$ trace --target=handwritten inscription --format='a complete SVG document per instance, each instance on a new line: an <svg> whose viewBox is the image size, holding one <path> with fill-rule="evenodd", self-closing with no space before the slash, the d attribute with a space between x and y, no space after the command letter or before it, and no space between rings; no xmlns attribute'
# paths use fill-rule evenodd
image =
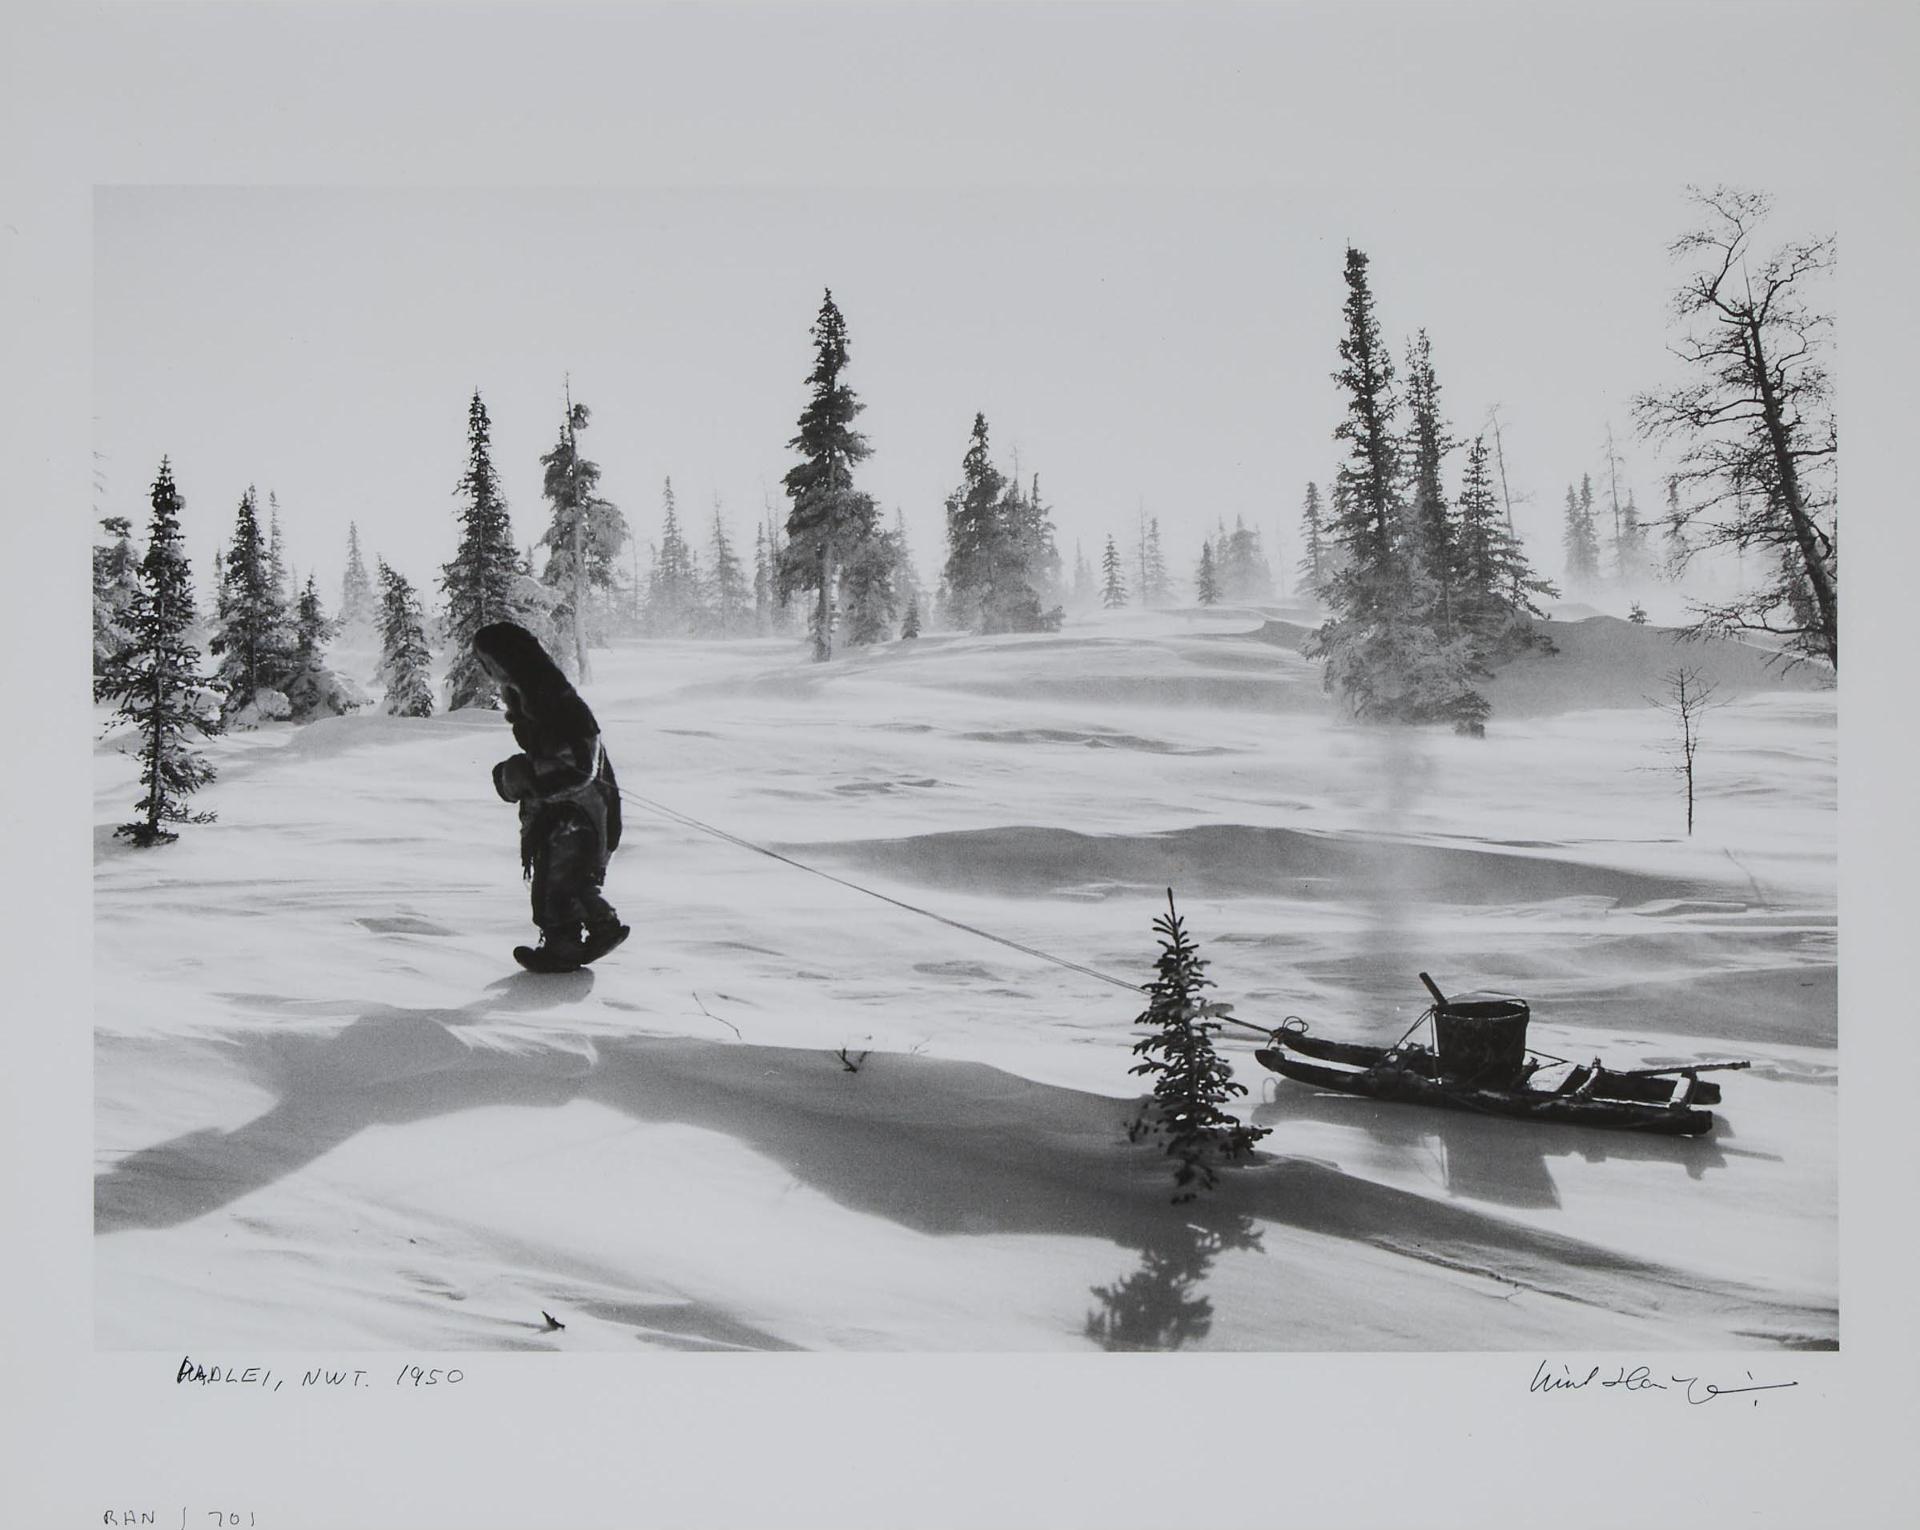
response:
<svg viewBox="0 0 1920 1530"><path fill-rule="evenodd" d="M266 1367L207 1364L186 1354L178 1365L174 1379L177 1386L221 1387L253 1387L277 1394L289 1379ZM324 1366L303 1370L297 1378L297 1389L321 1389L370 1390L377 1386L372 1373L363 1368L333 1368ZM458 1385L467 1379L461 1368L427 1367L409 1362L381 1387L413 1390Z"/></svg>
<svg viewBox="0 0 1920 1530"><path fill-rule="evenodd" d="M1668 1375L1663 1381L1647 1365L1606 1367L1594 1366L1580 1372L1562 1363L1556 1368L1546 1361L1540 1361L1527 1389L1531 1394L1558 1394L1592 1389L1629 1393L1670 1392L1695 1407L1729 1396L1780 1391L1800 1385L1797 1381L1760 1382L1748 1371L1744 1385L1725 1385L1695 1376ZM1758 1407L1757 1395L1752 1404Z"/></svg>

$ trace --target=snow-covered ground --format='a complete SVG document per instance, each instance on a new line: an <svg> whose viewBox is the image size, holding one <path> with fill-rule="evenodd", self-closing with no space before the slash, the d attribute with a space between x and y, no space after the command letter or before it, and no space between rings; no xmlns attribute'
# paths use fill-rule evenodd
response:
<svg viewBox="0 0 1920 1530"><path fill-rule="evenodd" d="M1522 659L1494 684L1488 738L1353 726L1334 716L1283 612L1102 615L1047 637L930 637L812 666L794 642L644 644L596 653L589 695L632 801L608 890L636 934L598 969L555 979L520 973L507 951L530 934L511 818L486 775L511 742L497 714L276 724L214 742L216 822L144 853L111 838L136 797L132 762L108 741L96 750L96 1337L102 1346L1035 1350L1113 1347L1292 1349L1730 1348L1837 1343L1835 693L1736 644L1689 646L1606 617L1555 626L1560 655ZM1536 1046L1625 1065L1738 1057L1712 1137L1691 1142L1487 1120L1323 1095L1263 1073L1246 1032L1226 1039L1264 1154L1198 1202L1175 1208L1165 1158L1127 1138L1139 997L688 827L684 816L934 913L1138 984L1152 975L1152 920L1171 886L1224 997L1259 1024L1299 1014L1324 1034L1392 1041L1422 1011L1421 969L1451 990L1504 989L1532 1000ZM1656 695L1677 662L1719 682L1700 757L1698 828L1689 840Z"/></svg>

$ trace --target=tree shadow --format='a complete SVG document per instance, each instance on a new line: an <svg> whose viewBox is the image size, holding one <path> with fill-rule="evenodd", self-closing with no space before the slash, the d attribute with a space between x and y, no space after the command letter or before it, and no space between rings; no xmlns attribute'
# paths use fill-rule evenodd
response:
<svg viewBox="0 0 1920 1530"><path fill-rule="evenodd" d="M1173 1351L1204 1340L1213 1329L1213 1302L1202 1290L1216 1257L1234 1250L1261 1251L1263 1241L1250 1216L1222 1212L1209 1206L1196 1221L1176 1212L1144 1247L1139 1268L1117 1284L1091 1289L1100 1306L1086 1317L1083 1333L1108 1352Z"/></svg>

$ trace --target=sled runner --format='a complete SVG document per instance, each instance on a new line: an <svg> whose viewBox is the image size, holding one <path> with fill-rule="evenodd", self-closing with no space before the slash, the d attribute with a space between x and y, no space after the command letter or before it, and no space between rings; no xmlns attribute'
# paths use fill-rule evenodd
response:
<svg viewBox="0 0 1920 1530"><path fill-rule="evenodd" d="M1298 1082L1395 1103L1413 1103L1515 1118L1682 1136L1704 1135L1713 1128L1712 1106L1722 1099L1718 1084L1697 1077L1703 1071L1747 1068L1746 1061L1687 1065L1662 1069L1609 1069L1598 1061L1579 1065L1526 1047L1527 1002L1506 995L1476 994L1448 1000L1424 972L1420 976L1436 1000L1413 1028L1430 1027L1430 1044L1403 1039L1391 1048L1312 1037L1303 1021L1293 1020L1269 1034L1268 1044L1254 1054L1262 1065Z"/></svg>

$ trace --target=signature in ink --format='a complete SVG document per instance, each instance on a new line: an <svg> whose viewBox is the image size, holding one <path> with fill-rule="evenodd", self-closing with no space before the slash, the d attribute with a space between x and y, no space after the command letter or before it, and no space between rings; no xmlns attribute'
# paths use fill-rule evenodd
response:
<svg viewBox="0 0 1920 1530"><path fill-rule="evenodd" d="M1606 1367L1594 1366L1581 1375L1562 1363L1556 1374L1547 1360L1540 1361L1528 1386L1529 1394L1580 1391L1592 1386L1629 1393L1680 1389L1690 1406L1699 1406L1722 1397L1782 1390L1800 1385L1797 1381L1766 1383L1756 1381L1752 1372L1746 1372L1747 1385L1728 1386L1702 1380L1699 1376L1683 1377L1671 1375L1666 1383L1656 1379L1648 1365L1614 1367L1610 1375ZM1757 1395L1752 1404L1758 1406Z"/></svg>
<svg viewBox="0 0 1920 1530"><path fill-rule="evenodd" d="M1686 1399L1690 1405L1699 1406L1725 1396L1780 1390L1798 1386L1798 1381L1774 1383L1756 1383L1752 1371L1746 1373L1748 1385L1729 1387L1710 1382L1701 1383L1698 1377L1673 1377L1674 1384L1686 1386ZM1756 1397L1754 1406L1759 1405Z"/></svg>

